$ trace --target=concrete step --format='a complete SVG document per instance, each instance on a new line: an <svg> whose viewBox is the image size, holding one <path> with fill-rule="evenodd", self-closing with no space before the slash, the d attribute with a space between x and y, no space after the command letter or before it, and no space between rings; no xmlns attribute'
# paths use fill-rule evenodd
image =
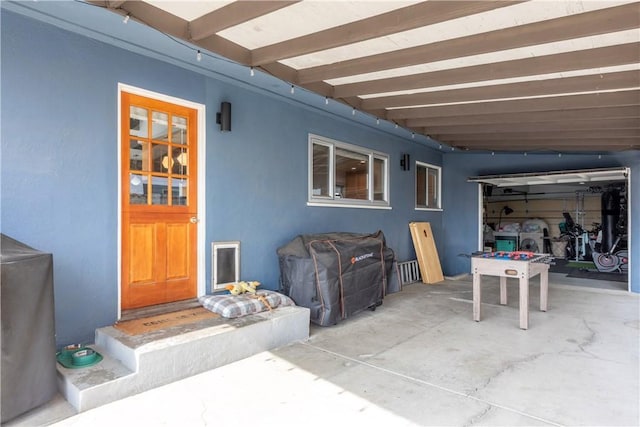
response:
<svg viewBox="0 0 640 427"><path fill-rule="evenodd" d="M58 365L58 378L59 388L64 397L80 412L231 363L258 353L309 338L309 310L303 307L289 306L279 308L271 312L263 312L235 319L214 318L140 335L129 335L111 326L98 329L96 333L95 344L89 346L103 355L103 360L96 365L79 369L68 369Z"/></svg>

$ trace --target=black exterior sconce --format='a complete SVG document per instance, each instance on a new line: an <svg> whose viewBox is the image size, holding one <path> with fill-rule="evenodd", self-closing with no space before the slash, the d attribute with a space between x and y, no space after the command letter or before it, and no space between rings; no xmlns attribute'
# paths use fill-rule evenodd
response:
<svg viewBox="0 0 640 427"><path fill-rule="evenodd" d="M406 171L410 170L410 155L408 154L402 154L400 161L401 170Z"/></svg>
<svg viewBox="0 0 640 427"><path fill-rule="evenodd" d="M218 112L216 117L216 121L220 126L220 130L224 132L225 131L231 131L231 103L227 102L222 102L220 108L220 112Z"/></svg>

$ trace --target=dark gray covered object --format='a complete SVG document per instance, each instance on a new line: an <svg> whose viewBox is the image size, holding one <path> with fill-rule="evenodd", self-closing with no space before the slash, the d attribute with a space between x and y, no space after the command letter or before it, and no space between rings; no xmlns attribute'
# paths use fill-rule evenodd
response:
<svg viewBox="0 0 640 427"><path fill-rule="evenodd" d="M380 305L386 294L399 291L401 287L397 265L393 251L387 247L382 230L372 234L365 234L342 232L300 235L277 250L280 266L280 290L293 299L296 304L310 309L310 321L321 326L330 326L359 312Z"/></svg>
<svg viewBox="0 0 640 427"><path fill-rule="evenodd" d="M3 423L51 400L57 392L53 286L53 263L51 254L41 252L2 234L0 234L0 261L1 279L0 283L1 315L1 387L0 391L1 413L0 418Z"/></svg>

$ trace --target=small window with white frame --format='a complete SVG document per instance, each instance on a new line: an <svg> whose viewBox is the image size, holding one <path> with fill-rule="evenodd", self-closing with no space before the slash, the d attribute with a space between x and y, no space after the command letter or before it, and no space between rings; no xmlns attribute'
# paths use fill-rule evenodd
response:
<svg viewBox="0 0 640 427"><path fill-rule="evenodd" d="M441 167L421 162L416 162L416 209L435 210L439 210L442 208L441 203Z"/></svg>
<svg viewBox="0 0 640 427"><path fill-rule="evenodd" d="M388 155L361 147L319 136L309 134L309 184L308 205L324 205L358 207L389 208L389 192Z"/></svg>

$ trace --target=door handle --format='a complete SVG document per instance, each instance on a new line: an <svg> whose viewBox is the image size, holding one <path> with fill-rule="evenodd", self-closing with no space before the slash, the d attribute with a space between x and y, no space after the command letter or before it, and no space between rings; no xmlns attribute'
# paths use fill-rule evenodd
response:
<svg viewBox="0 0 640 427"><path fill-rule="evenodd" d="M190 218L190 222L196 224L194 223L198 223L200 220L196 217L195 216Z"/></svg>

